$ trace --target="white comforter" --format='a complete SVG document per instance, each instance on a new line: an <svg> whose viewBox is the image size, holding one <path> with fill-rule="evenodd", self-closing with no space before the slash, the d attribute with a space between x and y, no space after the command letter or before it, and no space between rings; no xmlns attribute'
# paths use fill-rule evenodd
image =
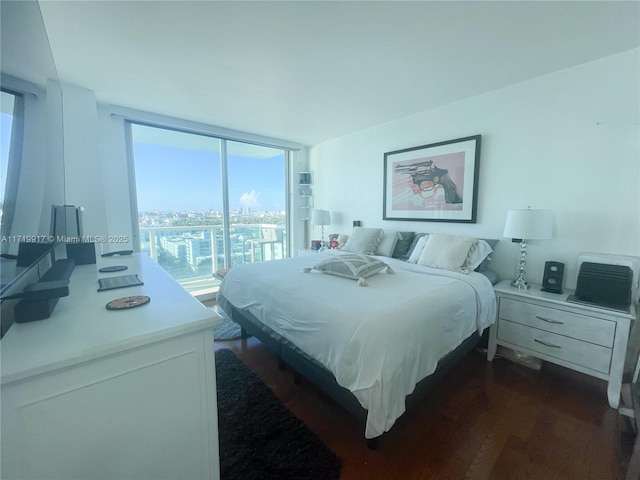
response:
<svg viewBox="0 0 640 480"><path fill-rule="evenodd" d="M395 274L382 272L367 279L368 286L358 286L357 281L324 274L314 270L303 274L303 267L312 267L326 255L341 254L330 251L317 254L235 267L225 277L220 287L221 305L225 308L225 299L239 309L245 309L323 365L335 375L337 383L351 391L368 412L365 437L374 438L389 430L405 409L405 397L413 392L416 383L433 372L439 359L454 349L476 330L480 333L494 321L496 309L495 295L491 283L484 275L474 272L468 275L416 265L384 257L377 257L393 268Z"/></svg>

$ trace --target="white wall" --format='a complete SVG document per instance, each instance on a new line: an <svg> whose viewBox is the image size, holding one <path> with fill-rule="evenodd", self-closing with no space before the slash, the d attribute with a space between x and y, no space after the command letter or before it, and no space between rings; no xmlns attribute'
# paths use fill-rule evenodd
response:
<svg viewBox="0 0 640 480"><path fill-rule="evenodd" d="M467 235L502 239L493 256L493 268L504 278L513 278L518 245L502 238L506 211L511 208L547 208L553 211L555 219L554 240L529 242L528 280L540 284L545 260L554 260L566 263L565 286L575 288L577 252L594 252L640 256L640 144L639 127L640 49L630 51L602 59L332 140L310 148L310 163L314 178L315 207L331 210L333 223L327 231L350 233L352 220L363 220L363 226ZM477 224L382 221L383 153L477 134L482 134Z"/></svg>
<svg viewBox="0 0 640 480"><path fill-rule="evenodd" d="M95 93L89 90L68 84L63 84L63 118L64 138L65 194L66 204L84 207L84 234L88 236L103 236L107 234L106 205L109 200L105 195L103 176L100 167L98 152L98 117Z"/></svg>

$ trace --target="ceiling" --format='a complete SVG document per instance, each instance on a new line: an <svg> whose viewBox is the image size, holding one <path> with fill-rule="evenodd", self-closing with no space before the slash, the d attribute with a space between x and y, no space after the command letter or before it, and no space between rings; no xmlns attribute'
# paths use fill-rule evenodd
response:
<svg viewBox="0 0 640 480"><path fill-rule="evenodd" d="M467 2L299 1L270 2L229 1L40 1L40 6L61 81L93 90L99 101L310 145L593 60L640 46L640 2L582 1L520 2L482 1Z"/></svg>

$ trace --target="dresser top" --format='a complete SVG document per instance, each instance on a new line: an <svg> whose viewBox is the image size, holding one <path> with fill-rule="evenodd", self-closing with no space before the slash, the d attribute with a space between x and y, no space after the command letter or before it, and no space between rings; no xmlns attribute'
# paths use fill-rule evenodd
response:
<svg viewBox="0 0 640 480"><path fill-rule="evenodd" d="M126 350L177 336L201 331L221 323L221 318L212 310L207 308L184 289L146 254L134 254L129 256L99 257L96 264L76 266L70 280L69 296L60 298L50 318L21 324L14 323L0 342L1 370L1 380L3 384ZM98 278L137 274L144 285L102 291L98 292ZM150 296L150 303L134 308L122 310L106 310L106 304L114 299L139 295ZM127 270L113 273L99 273L98 269L103 266L127 265Z"/></svg>

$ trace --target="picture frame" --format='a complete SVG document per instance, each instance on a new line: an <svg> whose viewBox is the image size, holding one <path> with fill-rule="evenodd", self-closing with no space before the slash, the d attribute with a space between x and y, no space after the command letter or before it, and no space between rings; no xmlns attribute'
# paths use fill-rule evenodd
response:
<svg viewBox="0 0 640 480"><path fill-rule="evenodd" d="M384 154L383 220L423 221L440 222L476 223L481 139L481 135L476 135L388 152Z"/></svg>

